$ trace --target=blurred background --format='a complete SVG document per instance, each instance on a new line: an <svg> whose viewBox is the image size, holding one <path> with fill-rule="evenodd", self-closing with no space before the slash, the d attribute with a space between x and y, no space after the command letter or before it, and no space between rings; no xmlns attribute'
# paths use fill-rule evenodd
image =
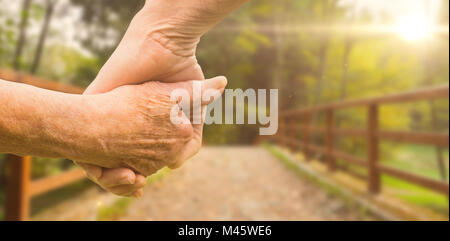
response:
<svg viewBox="0 0 450 241"><path fill-rule="evenodd" d="M228 88L279 89L279 110L288 110L342 101L382 96L449 84L449 0L252 0L203 37L198 49L198 58L206 76L226 75L229 80ZM83 88L87 87L118 44L134 14L143 6L144 0L0 0L0 69L12 70L54 81ZM386 105L380 108L380 128L387 130L427 132L449 134L449 97L434 101L425 100L412 103ZM449 153L448 148L383 141L380 145L380 163L441 182L449 182ZM212 148L200 153L200 158L211 158L220 154L232 160L240 158L251 161L259 155L264 159L270 152L247 152L242 148L257 142L259 125L212 125L205 128L205 143ZM390 188L393 198L403 205L416 205L448 219L448 195L442 194L387 176L383 176L383 186ZM76 200L81 193L94 187L89 181L84 180L31 199L31 215L38 215L68 200ZM330 211L328 218L327 213L301 216L278 216L287 219L379 219L384 215L371 214L361 217L361 207L349 206L325 189L323 203L340 203L343 208ZM44 158L33 158L32 179L48 177L74 168L70 160L51 160ZM117 219L125 213L129 215L133 200L119 199L105 204L92 195L101 217ZM338 111L336 119L338 127L364 128L366 124L366 108L355 108ZM365 138L342 138L336 139L336 148L362 157L366 152ZM5 203L5 187L7 183L6 156L0 154L0 207ZM352 178L364 180L367 176L367 170L338 160L339 166L351 173ZM274 219L278 218L262 211L260 215L235 215L242 219ZM230 216L221 216L213 212L197 219L234 219L234 212L227 209ZM226 166L235 172L252 173L251 165ZM167 184L159 176L151 179L159 180L166 191L177 182L175 177ZM175 209L166 216L180 219L198 216L194 213L178 216ZM314 123L319 126L325 125L325 118L321 114L314 117ZM315 143L324 145L325 139L319 135L311 135ZM201 172L192 165L177 175L184 176L190 170ZM251 210L260 204L254 203L238 210ZM305 192L294 194L293 201L309 194ZM58 214L47 214L38 217L57 219ZM272 200L280 206L294 205L282 201ZM320 163L325 158L318 154L312 157ZM223 164L212 162L215 166L205 172L211 172ZM287 198L289 189L280 196ZM146 219L131 215L130 219ZM160 176L164 176L170 171L164 170ZM199 203L195 209L205 209ZM213 198L213 194L207 194L206 198ZM143 204L135 204L142 208L147 207ZM262 199L271 199L263 194ZM78 218L89 218L80 214Z"/></svg>

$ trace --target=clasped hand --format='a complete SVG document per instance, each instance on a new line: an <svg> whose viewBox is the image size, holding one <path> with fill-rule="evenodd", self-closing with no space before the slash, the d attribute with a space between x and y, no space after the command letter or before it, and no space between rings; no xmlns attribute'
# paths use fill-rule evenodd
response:
<svg viewBox="0 0 450 241"><path fill-rule="evenodd" d="M246 0L235 0L219 1L211 0L203 1L193 0L183 1L147 0L145 6L134 18L120 44L85 93L87 95L106 93L102 107L109 106L104 118L108 126L115 126L113 133L108 128L103 131L99 140L102 152L97 155L90 155L89 160L73 158L85 170L89 178L107 190L118 195L129 196L141 196L146 176L150 175L165 166L177 168L187 159L197 153L201 146L203 124L193 124L187 121L188 124L175 125L169 121L170 107L175 103L169 98L170 91L176 88L191 90L191 80L203 80L204 76L195 56L195 51L201 36ZM203 82L203 90L213 89L223 92L227 81L224 77L217 77ZM142 83L146 84L134 86L128 86ZM205 102L201 108L205 111Z"/></svg>

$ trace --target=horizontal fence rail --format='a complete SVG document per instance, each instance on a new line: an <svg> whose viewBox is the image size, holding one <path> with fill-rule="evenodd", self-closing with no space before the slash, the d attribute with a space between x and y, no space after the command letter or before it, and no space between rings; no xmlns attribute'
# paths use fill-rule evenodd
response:
<svg viewBox="0 0 450 241"><path fill-rule="evenodd" d="M32 157L20 157L13 155L6 155L7 171L7 181L5 211L5 219L10 221L19 220L27 220L29 216L30 204L30 199L36 196L56 189L82 179L86 177L83 170L79 169L68 171L58 175L35 180L31 180L31 175ZM74 94L81 94L84 90L78 87L36 77L26 74L19 73L11 70L0 69L0 79L32 85L41 88L62 92Z"/></svg>
<svg viewBox="0 0 450 241"><path fill-rule="evenodd" d="M283 118L297 116L307 113L319 112L327 110L334 110L362 106L375 106L383 104L390 104L419 101L424 100L429 100L447 98L449 97L449 89L448 84L444 86L440 86L428 88L397 94L388 95L383 97L379 97L359 100L353 100L338 102L330 104L320 105L307 108L298 109L296 110L286 111L280 114L280 118Z"/></svg>
<svg viewBox="0 0 450 241"><path fill-rule="evenodd" d="M57 91L67 93L76 94L80 94L84 92L84 89L69 84L59 83L49 80L41 78L36 77L31 75L17 72L10 70L4 69L0 69L0 79L26 84L45 89Z"/></svg>
<svg viewBox="0 0 450 241"><path fill-rule="evenodd" d="M302 149L306 160L311 160L311 153L317 153L325 156L329 171L335 171L337 158L348 163L363 167L368 171L368 192L377 195L381 190L381 175L386 174L449 196L449 186L448 182L433 179L386 166L379 163L380 156L379 145L381 140L406 143L428 145L444 148L449 148L449 133L431 133L400 131L393 131L379 130L379 106L386 104L392 104L449 98L449 86L445 85L397 94L374 98L346 101L281 112L279 122L280 131L270 139L283 146L293 149ZM367 109L367 124L365 129L356 129L336 128L335 111L354 107L363 107ZM355 156L349 153L337 150L334 145L337 136L364 138L367 148L365 158ZM318 113L326 113L326 127L315 126L311 124L312 115ZM325 138L325 146L320 146L311 142L311 134L322 134ZM302 134L302 141L297 135Z"/></svg>

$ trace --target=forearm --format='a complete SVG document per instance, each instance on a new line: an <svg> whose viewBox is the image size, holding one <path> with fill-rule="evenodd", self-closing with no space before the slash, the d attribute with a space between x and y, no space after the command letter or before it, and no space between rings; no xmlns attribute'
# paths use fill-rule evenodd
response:
<svg viewBox="0 0 450 241"><path fill-rule="evenodd" d="M158 19L149 19L149 23L157 22L162 19L171 19L171 23L181 26L179 30L196 37L199 37L208 31L214 26L223 20L227 16L245 3L250 0L147 0L142 12L147 13L153 17L155 12L159 13L157 17Z"/></svg>
<svg viewBox="0 0 450 241"><path fill-rule="evenodd" d="M94 81L84 93L88 94L105 93L123 85L139 84L150 81L175 82L205 79L195 56L196 49L202 35L248 0L147 0L145 6L136 14L122 40L108 61L103 67Z"/></svg>
<svg viewBox="0 0 450 241"><path fill-rule="evenodd" d="M203 34L216 24L223 20L227 16L249 0L147 0L143 10L145 11L161 13L161 18L174 18L180 21L186 21L184 27L189 28L193 24L199 27L199 33Z"/></svg>
<svg viewBox="0 0 450 241"><path fill-rule="evenodd" d="M9 82L0 80L0 153L10 153L20 155L30 155L48 157L67 157L72 150L71 143L81 140L80 126L84 124L88 118L81 108L82 104L79 96L60 93L41 89L27 85Z"/></svg>
<svg viewBox="0 0 450 241"><path fill-rule="evenodd" d="M194 49L200 39L200 37L210 30L219 23L231 13L249 0L147 0L145 6L139 13L138 19L142 17L147 24L147 28L153 30L152 37L155 39L163 39L162 44L175 52L179 52L184 56L184 48L190 50ZM187 52L187 55L192 54L192 52Z"/></svg>

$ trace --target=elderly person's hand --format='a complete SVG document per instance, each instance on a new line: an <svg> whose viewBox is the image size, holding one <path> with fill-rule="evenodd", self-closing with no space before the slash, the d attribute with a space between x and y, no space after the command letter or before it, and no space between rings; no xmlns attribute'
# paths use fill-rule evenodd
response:
<svg viewBox="0 0 450 241"><path fill-rule="evenodd" d="M177 89L186 89L192 99L197 95L198 101L202 106L197 107L204 111L204 107L214 99L209 98L205 101L201 99L208 90L215 90L222 93L226 85L226 80L223 76L211 79L199 82L202 87L202 93L192 94L193 86L193 81L174 83L148 82L144 84L135 86L131 85L119 87L108 93L96 95L85 95L90 100L87 108L100 111L94 112L95 116L90 117L94 123L89 130L94 134L83 140L82 149L78 148L74 152L67 156L86 169L100 167L111 168L104 172L88 172L89 177L106 189L118 195L131 196L140 196L145 182L144 176L149 176L165 166L173 168L180 166L184 161L197 153L201 146L202 124L196 124L191 122L181 110L178 114L178 123L173 123L170 112L178 105L177 100L171 99L172 92ZM126 170L132 170L140 175L127 175Z"/></svg>
<svg viewBox="0 0 450 241"><path fill-rule="evenodd" d="M196 48L201 36L219 22L234 9L247 0L170 0L147 0L145 6L134 18L121 42L109 60L103 67L98 76L88 88L84 94L104 93L122 85L137 84L149 81L177 82L195 79L204 79L203 73L197 61L195 54ZM95 165L79 164L87 172L88 177L106 189L112 191L107 187L120 185L125 180L130 180L131 184L127 186L132 191L142 186L140 181L145 180L143 176L125 168L113 169L101 168ZM202 126L198 126L198 142L201 143ZM136 193L142 193L141 189Z"/></svg>
<svg viewBox="0 0 450 241"><path fill-rule="evenodd" d="M201 126L200 122L191 122L184 113L193 104L196 117L202 115L205 105L212 101L211 96L218 98L225 87L227 81L223 76L204 81L173 83L149 82L144 84L124 86L104 94L92 95L74 95L46 90L27 85L0 80L0 153L9 153L22 156L27 155L54 158L69 158L85 165L93 165L117 169L110 170L120 172L121 168L129 169L144 175L150 175L165 166L176 167L199 150L201 141ZM105 184L111 176L107 174L96 177L106 185L108 190L121 195L137 196L145 180L138 177L131 181L126 177L120 181L124 185L118 186L115 178L113 183ZM126 183L135 183L130 188Z"/></svg>

